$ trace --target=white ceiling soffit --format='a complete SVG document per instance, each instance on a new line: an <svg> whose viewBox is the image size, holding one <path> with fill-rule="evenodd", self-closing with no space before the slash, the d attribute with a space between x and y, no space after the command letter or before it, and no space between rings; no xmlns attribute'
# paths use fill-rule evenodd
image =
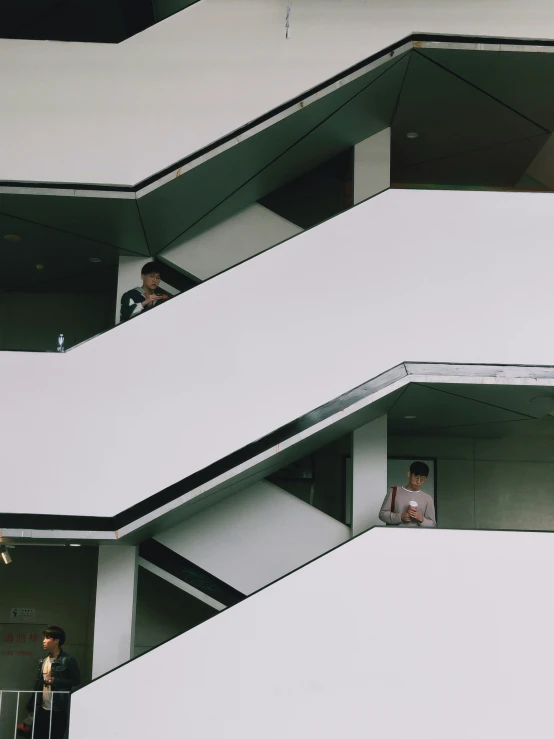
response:
<svg viewBox="0 0 554 739"><path fill-rule="evenodd" d="M427 435L427 431L439 436L457 424L459 429L469 425L472 433L479 435L478 428L542 418L554 409L554 367L463 365L428 363L403 363L351 392L360 395L360 399L287 439L281 443L253 456L245 462L224 472L210 481L116 531L96 531L0 528L0 539L7 541L33 540L37 542L55 540L97 543L139 542L182 521L227 496L245 488L295 460L386 413L392 426L400 419L404 430L408 433ZM419 424L407 423L404 416L415 407L426 415ZM450 435L464 434L458 431ZM553 402L546 404L548 397Z"/></svg>

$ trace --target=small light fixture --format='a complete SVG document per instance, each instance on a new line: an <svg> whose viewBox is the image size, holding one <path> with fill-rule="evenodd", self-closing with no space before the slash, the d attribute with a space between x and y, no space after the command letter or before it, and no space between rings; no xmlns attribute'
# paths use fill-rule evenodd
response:
<svg viewBox="0 0 554 739"><path fill-rule="evenodd" d="M96 257L89 257L89 261L92 263L101 263L102 260L100 258Z"/></svg>
<svg viewBox="0 0 554 739"><path fill-rule="evenodd" d="M82 545L78 543L70 543L69 546L72 547L79 547Z"/></svg>
<svg viewBox="0 0 554 739"><path fill-rule="evenodd" d="M418 138L419 134L416 132L408 132L405 136L409 139L414 139Z"/></svg>
<svg viewBox="0 0 554 739"><path fill-rule="evenodd" d="M0 554L5 564L9 564L13 561L10 555L6 546L2 545L1 547L0 545Z"/></svg>
<svg viewBox="0 0 554 739"><path fill-rule="evenodd" d="M408 419L414 419L418 416L412 415L407 415L403 418Z"/></svg>
<svg viewBox="0 0 554 739"><path fill-rule="evenodd" d="M12 242L19 242L23 239L20 235L16 234L5 234L3 238L7 241Z"/></svg>
<svg viewBox="0 0 554 739"><path fill-rule="evenodd" d="M35 265L37 270L40 271L44 270L45 266L44 264L40 264L40 263Z"/></svg>

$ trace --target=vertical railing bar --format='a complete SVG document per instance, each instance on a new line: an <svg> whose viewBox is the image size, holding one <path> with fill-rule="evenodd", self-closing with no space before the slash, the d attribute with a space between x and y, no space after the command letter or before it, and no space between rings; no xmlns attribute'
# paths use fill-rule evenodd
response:
<svg viewBox="0 0 554 739"><path fill-rule="evenodd" d="M33 691L34 697L33 717L32 726L32 734L31 739L34 739L35 730L36 712L38 699L38 695L37 691Z"/></svg>
<svg viewBox="0 0 554 739"><path fill-rule="evenodd" d="M54 692L50 686L50 699L51 697L50 706L49 728L49 735L48 739L51 739L52 735L52 726L54 703Z"/></svg>
<svg viewBox="0 0 554 739"><path fill-rule="evenodd" d="M18 690L17 695L16 710L14 724L15 722L14 735L14 739L17 739L17 728L19 709L20 697L20 693Z"/></svg>
<svg viewBox="0 0 554 739"><path fill-rule="evenodd" d="M35 739L35 724L37 716L38 691L34 690L33 692L35 697L35 701L33 707L33 729L31 733L31 739Z"/></svg>

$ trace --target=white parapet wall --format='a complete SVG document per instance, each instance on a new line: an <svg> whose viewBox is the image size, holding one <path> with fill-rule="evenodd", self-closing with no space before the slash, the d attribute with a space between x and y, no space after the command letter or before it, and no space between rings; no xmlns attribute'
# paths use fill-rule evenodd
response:
<svg viewBox="0 0 554 739"><path fill-rule="evenodd" d="M293 0L289 39L285 35L286 1L275 0L204 0L120 44L64 43L16 40L0 40L0 65L11 72L0 80L0 96L9 115L2 115L0 145L3 181L81 182L132 185L196 151L414 32L492 37L536 39L554 38L554 4L549 0L401 0L347 0Z"/></svg>
<svg viewBox="0 0 554 739"><path fill-rule="evenodd" d="M197 739L231 736L243 739L303 739L307 737L365 739L370 735L384 739L482 739L548 735L551 723L550 672L554 649L548 637L553 618L554 535L537 533L396 530L379 528L368 532L197 627L79 691L72 700L71 739L93 739L97 737L145 739L177 731Z"/></svg>
<svg viewBox="0 0 554 739"><path fill-rule="evenodd" d="M551 294L554 253L551 247L552 199L551 194L401 191L390 190L290 240L61 356L5 352L0 357L0 380L4 389L0 445L5 451L3 512L112 516L404 361L553 365Z"/></svg>

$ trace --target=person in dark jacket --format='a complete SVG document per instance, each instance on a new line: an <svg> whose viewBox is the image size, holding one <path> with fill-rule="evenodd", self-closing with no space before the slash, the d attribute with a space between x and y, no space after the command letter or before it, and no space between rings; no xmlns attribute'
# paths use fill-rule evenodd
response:
<svg viewBox="0 0 554 739"><path fill-rule="evenodd" d="M167 300L169 296L161 290L159 288L161 278L160 273L160 266L155 262L149 262L143 266L141 271L142 285L134 288L124 293L121 298L120 317L121 322L125 321L155 307L161 301Z"/></svg>
<svg viewBox="0 0 554 739"><path fill-rule="evenodd" d="M43 633L43 647L47 654L46 658L40 660L33 694L27 706L27 710L33 717L34 728L33 739L63 739L67 727L71 690L80 683L80 673L76 660L62 649L65 639L65 632L59 626L49 626Z"/></svg>

